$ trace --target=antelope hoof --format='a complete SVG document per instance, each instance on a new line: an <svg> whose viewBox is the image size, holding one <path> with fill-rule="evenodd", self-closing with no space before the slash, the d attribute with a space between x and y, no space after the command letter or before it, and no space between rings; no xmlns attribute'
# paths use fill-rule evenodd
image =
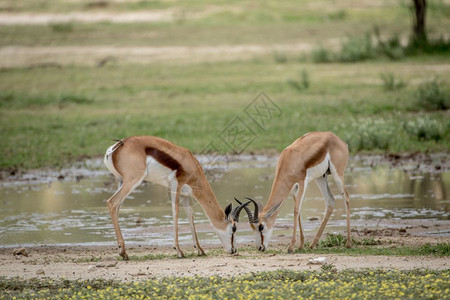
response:
<svg viewBox="0 0 450 300"><path fill-rule="evenodd" d="M198 256L206 256L206 255L202 248L199 248L198 251Z"/></svg>
<svg viewBox="0 0 450 300"><path fill-rule="evenodd" d="M351 248L352 246L351 242L347 242L346 244L346 248Z"/></svg>
<svg viewBox="0 0 450 300"><path fill-rule="evenodd" d="M260 246L258 250L262 252L266 251L265 250L265 246L261 245L263 246Z"/></svg>
<svg viewBox="0 0 450 300"><path fill-rule="evenodd" d="M123 253L119 253L119 254L123 259L124 261L128 261L129 259L128 255L124 252Z"/></svg>
<svg viewBox="0 0 450 300"><path fill-rule="evenodd" d="M287 253L289 254L293 254L294 253L292 249L288 249Z"/></svg>

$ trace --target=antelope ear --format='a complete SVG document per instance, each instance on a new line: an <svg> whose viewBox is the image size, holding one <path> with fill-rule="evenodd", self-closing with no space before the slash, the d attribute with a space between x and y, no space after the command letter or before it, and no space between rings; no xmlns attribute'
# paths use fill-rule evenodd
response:
<svg viewBox="0 0 450 300"><path fill-rule="evenodd" d="M259 210L260 211L262 211L264 206L261 201L259 201L257 202Z"/></svg>
<svg viewBox="0 0 450 300"><path fill-rule="evenodd" d="M280 207L282 204L282 202L281 202L277 204L271 208L270 208L266 214L266 218L270 218Z"/></svg>
<svg viewBox="0 0 450 300"><path fill-rule="evenodd" d="M230 203L230 204L226 206L225 211L224 210L226 217L226 219L229 219L229 216L232 210L232 203Z"/></svg>

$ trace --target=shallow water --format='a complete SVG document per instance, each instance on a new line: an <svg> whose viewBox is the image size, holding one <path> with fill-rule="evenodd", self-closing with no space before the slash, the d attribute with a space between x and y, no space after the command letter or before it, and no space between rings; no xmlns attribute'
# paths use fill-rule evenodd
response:
<svg viewBox="0 0 450 300"><path fill-rule="evenodd" d="M100 160L94 160L73 168L56 173L36 173L23 176L17 180L0 182L0 246L55 244L115 244L115 236L111 220L105 202L116 190L116 184L113 178L105 169ZM406 172L402 169L392 169L387 165L370 166L374 163L365 159L353 158L349 164L346 174L346 185L351 197L351 220L409 219L450 220L450 198L448 191L450 184L450 172L433 173L421 172ZM171 207L166 188L148 183L140 186L126 200L120 212L120 224L127 244L142 243L149 245L171 245L173 240ZM225 207L235 196L242 199L245 195L266 203L274 177L277 157L250 156L246 157L240 156L238 160L229 162L224 172L213 172L210 165L204 164L213 189L221 206ZM308 187L302 210L303 225L306 233L316 231L324 212L325 203L316 185L312 181ZM201 242L219 243L201 207L194 202L195 219ZM290 234L293 223L293 200L287 199L283 205L277 218L275 235ZM345 209L342 197L336 196L336 206L325 232L345 228ZM186 217L181 208L181 231L180 242L190 244L191 238ZM240 218L244 221L238 233L240 241L248 239L251 235L244 212ZM335 195L339 195L331 178L329 178L330 188ZM55 180L59 174L65 175L64 179ZM135 223L140 217L142 224ZM319 218L315 222L310 218Z"/></svg>

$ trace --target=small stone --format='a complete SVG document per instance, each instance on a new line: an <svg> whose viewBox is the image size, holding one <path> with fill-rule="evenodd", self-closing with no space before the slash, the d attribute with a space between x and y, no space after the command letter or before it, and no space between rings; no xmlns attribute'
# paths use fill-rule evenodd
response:
<svg viewBox="0 0 450 300"><path fill-rule="evenodd" d="M93 271L96 267L97 266L91 265L88 267L88 271L90 272Z"/></svg>
<svg viewBox="0 0 450 300"><path fill-rule="evenodd" d="M326 263L326 257L317 257L319 258L310 259L307 264L310 265L322 265Z"/></svg>
<svg viewBox="0 0 450 300"><path fill-rule="evenodd" d="M314 217L308 217L308 221L318 221L319 219L320 218Z"/></svg>
<svg viewBox="0 0 450 300"><path fill-rule="evenodd" d="M39 269L36 271L36 275L45 275L45 273L43 269Z"/></svg>
<svg viewBox="0 0 450 300"><path fill-rule="evenodd" d="M107 268L114 267L116 266L118 262L116 261L100 261L102 262L98 262L95 266L98 268L104 267Z"/></svg>
<svg viewBox="0 0 450 300"><path fill-rule="evenodd" d="M13 255L22 255L28 257L29 255L26 249L24 248L18 248L13 250Z"/></svg>
<svg viewBox="0 0 450 300"><path fill-rule="evenodd" d="M143 221L140 217L136 220L136 224L142 224L143 222Z"/></svg>

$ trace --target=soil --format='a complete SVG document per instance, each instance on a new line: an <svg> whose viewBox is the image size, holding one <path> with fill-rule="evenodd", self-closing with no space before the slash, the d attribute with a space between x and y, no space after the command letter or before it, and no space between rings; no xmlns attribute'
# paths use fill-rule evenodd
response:
<svg viewBox="0 0 450 300"><path fill-rule="evenodd" d="M11 248L0 248L0 276L13 277L18 276L25 279L37 277L57 279L61 278L72 279L111 279L123 281L134 281L157 277L174 276L206 276L219 275L223 276L238 275L254 272L282 269L299 270L317 270L321 269L321 264L311 264L311 260L325 257L325 263L332 264L337 270L348 269L374 268L391 269L408 269L421 268L438 270L450 268L450 261L448 257L423 256L382 256L325 254L305 253L287 254L286 249L290 238L282 235L274 238L271 249L283 250L281 254L248 250L251 244L240 244L241 250L237 255L230 255L221 250L219 245L203 245L207 255L200 257L194 255L195 249L190 251L187 244L181 247L189 257L180 259L175 257L176 252L169 247L141 245L134 245L126 249L131 258L162 254L167 258L135 260L127 261L117 260L118 248L111 246L44 246L26 247L28 256L13 254L15 249ZM352 236L359 238L369 235L381 244L375 247L397 247L405 245L422 245L428 243L432 244L446 242L450 242L450 236L441 235L431 236L423 236L431 231L450 232L450 221L430 221L425 224L417 220L403 221L399 224L394 221L383 220L383 227L371 229L367 228L353 230ZM389 229L385 228L387 222L391 222ZM307 236L307 240L311 240L312 236Z"/></svg>

